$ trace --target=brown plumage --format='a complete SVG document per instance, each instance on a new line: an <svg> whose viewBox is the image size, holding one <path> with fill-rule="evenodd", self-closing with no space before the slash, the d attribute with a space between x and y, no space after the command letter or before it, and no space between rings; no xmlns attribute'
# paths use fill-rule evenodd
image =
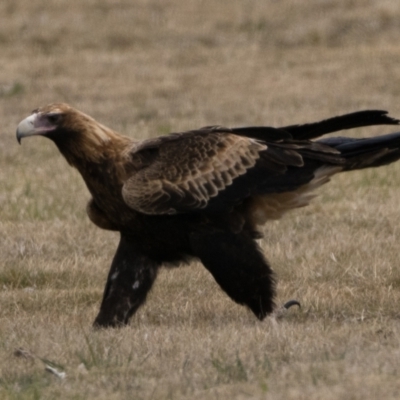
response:
<svg viewBox="0 0 400 400"><path fill-rule="evenodd" d="M268 127L226 128L217 126L141 141L125 137L98 123L92 118L65 104L52 104L36 110L18 126L17 137L19 141L25 136L42 135L52 140L69 163L80 172L92 196L87 207L88 217L100 228L121 232L120 244L111 266L100 310L95 322L95 326L113 326L125 324L145 299L162 264L175 264L194 258L198 258L211 273L224 291L236 302L248 306L260 320L274 309L274 280L272 271L254 240L261 236L259 230L266 221L279 218L289 210L307 205L314 195L313 191L325 183L337 172L387 164L400 158L400 133L366 139L334 138L311 141L316 137L339 130L372 125L396 125L400 122L389 117L382 111L364 111L345 115L310 124L273 128Z"/></svg>

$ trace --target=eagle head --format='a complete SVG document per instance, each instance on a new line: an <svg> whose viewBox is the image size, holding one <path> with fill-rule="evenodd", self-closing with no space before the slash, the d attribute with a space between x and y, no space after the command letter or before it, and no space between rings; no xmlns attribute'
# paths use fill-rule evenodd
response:
<svg viewBox="0 0 400 400"><path fill-rule="evenodd" d="M32 114L19 123L16 134L19 144L23 138L31 136L43 136L52 140L71 164L76 164L76 160L84 158L93 160L98 159L102 159L104 155L110 148L118 146L119 143L126 144L129 140L101 124L91 117L83 113L64 103L54 103L34 110Z"/></svg>
<svg viewBox="0 0 400 400"><path fill-rule="evenodd" d="M22 138L40 135L51 139L56 142L63 142L72 139L76 140L78 136L92 137L91 139L97 143L107 141L108 135L101 129L94 129L101 127L93 118L83 113L64 103L55 103L33 110L32 114L19 123L17 130L17 139L20 144ZM109 130L103 127L104 131Z"/></svg>
<svg viewBox="0 0 400 400"><path fill-rule="evenodd" d="M66 104L60 103L62 104L53 104L33 110L30 116L29 116L19 123L16 134L19 144L23 138L30 136L36 136L38 135L48 137L55 140L62 135L64 130L63 128L68 125L65 124L67 115L71 114L72 108Z"/></svg>

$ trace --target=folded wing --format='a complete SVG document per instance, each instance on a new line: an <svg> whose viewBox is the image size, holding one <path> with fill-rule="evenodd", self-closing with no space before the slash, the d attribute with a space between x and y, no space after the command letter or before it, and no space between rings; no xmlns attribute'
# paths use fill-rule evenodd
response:
<svg viewBox="0 0 400 400"><path fill-rule="evenodd" d="M125 202L132 208L146 214L169 214L204 209L211 198L215 197L227 187L231 185L233 181L255 165L260 156L260 152L266 149L266 145L256 140L235 135L218 132L214 132L210 129L187 133L171 139L167 136L164 141L159 139L156 145L151 140L132 155L133 160L138 157L150 158L149 162L144 162L145 167L132 175L125 184L122 191Z"/></svg>
<svg viewBox="0 0 400 400"><path fill-rule="evenodd" d="M280 191L279 188L268 188L271 178L284 175L289 167L304 167L303 153L310 157L333 159L336 162L340 162L337 151L328 146L307 141L298 142L291 140L287 133L273 128L268 140L262 141L232 133L231 129L219 127L210 127L199 130L147 141L132 153L132 162L140 166L124 184L122 192L124 200L131 208L146 214L174 214L206 209L214 212L225 211L252 195L270 191ZM296 182L288 182L290 191L304 183L301 179ZM313 178L313 171L305 171L305 182Z"/></svg>

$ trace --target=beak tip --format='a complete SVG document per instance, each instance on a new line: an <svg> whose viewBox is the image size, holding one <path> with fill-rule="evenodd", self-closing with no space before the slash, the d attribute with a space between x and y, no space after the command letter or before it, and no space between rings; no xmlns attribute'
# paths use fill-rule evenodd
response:
<svg viewBox="0 0 400 400"><path fill-rule="evenodd" d="M22 121L19 124L16 131L16 137L19 144L21 144L21 141L24 137L29 136L35 134L35 128L34 121L35 123L36 114L32 114L32 115L26 118Z"/></svg>

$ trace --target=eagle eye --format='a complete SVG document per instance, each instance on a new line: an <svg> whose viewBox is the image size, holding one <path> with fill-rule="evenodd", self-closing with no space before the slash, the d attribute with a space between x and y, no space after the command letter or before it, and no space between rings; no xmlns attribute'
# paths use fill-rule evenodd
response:
<svg viewBox="0 0 400 400"><path fill-rule="evenodd" d="M58 113L49 113L48 115L47 113L47 118L50 123L55 124L59 122L61 117L62 116Z"/></svg>

